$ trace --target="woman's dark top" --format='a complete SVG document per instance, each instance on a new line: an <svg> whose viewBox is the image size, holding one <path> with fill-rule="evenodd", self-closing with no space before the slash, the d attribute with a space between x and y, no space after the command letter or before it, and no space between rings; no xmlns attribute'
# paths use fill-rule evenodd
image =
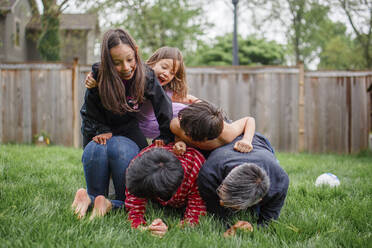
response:
<svg viewBox="0 0 372 248"><path fill-rule="evenodd" d="M81 130L84 137L83 146L84 147L91 141L94 136L105 133L111 132L114 136L118 135L127 137L134 141L141 149L147 146L147 142L146 139L138 127L138 123L136 117L136 112L126 112L122 115L116 114L104 108L99 95L98 87L87 89L85 93L84 103L80 111L82 119L82 125ZM145 71L146 75L144 95L146 99L150 100L153 106L156 117L159 124L160 135L157 139L162 139L167 143L171 141L174 137L170 130L170 122L172 118L172 106L171 101L162 88L152 69L145 65ZM130 90L129 90L135 78L124 82L127 90L127 102L132 108L139 109L139 106L131 101ZM93 77L98 82L98 75L99 63L97 63L92 66Z"/></svg>

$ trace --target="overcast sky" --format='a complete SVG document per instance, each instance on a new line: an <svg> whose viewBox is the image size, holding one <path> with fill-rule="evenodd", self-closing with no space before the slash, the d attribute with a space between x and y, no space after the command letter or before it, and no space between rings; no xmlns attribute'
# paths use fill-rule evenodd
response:
<svg viewBox="0 0 372 248"><path fill-rule="evenodd" d="M215 36L233 32L233 5L231 0L206 0L210 4L205 5L205 10L208 21L214 24L214 27L208 30L207 35L208 38L214 38ZM244 37L250 34L256 33L252 25L252 20L251 11L244 5L242 0L239 2L238 7L239 12L238 19L238 33ZM270 40L274 40L282 44L286 44L286 37L284 27L278 22L274 22L264 27L265 32L259 32L262 37ZM69 4L69 8L66 9L65 13L84 13L86 9L78 9L74 4L74 0L70 0ZM351 30L344 17L339 13L331 13L331 19L339 21L342 21L347 24L349 31ZM107 18L112 20L119 17L114 16ZM39 8L41 8L40 0L36 0L39 4ZM57 2L61 2L63 0L57 0ZM255 10L257 15L257 10Z"/></svg>
<svg viewBox="0 0 372 248"><path fill-rule="evenodd" d="M214 24L214 27L208 29L205 40L213 40L214 37L228 33L233 33L233 5L231 0L204 0L209 2L205 7L206 17L210 23ZM259 33L253 28L251 12L247 7L243 5L243 1L241 0L238 6L238 33L244 37L250 34L258 34L261 38L265 38L268 40L274 40L281 44L286 44L286 36L284 27L279 21L271 23L261 28ZM331 19L335 21L341 21L346 24L350 33L353 33L344 15L340 12L333 12L330 16ZM74 4L74 0L70 0L69 6L65 11L65 13L84 13L87 9L79 9ZM105 19L112 20L119 18L113 14ZM310 67L315 68L318 61L314 61ZM40 11L42 12L40 0L36 0L39 4ZM256 16L260 17L258 10L256 8ZM283 13L283 15L290 15L287 13ZM56 0L59 2L63 0Z"/></svg>
<svg viewBox="0 0 372 248"><path fill-rule="evenodd" d="M231 0L214 0L209 2L205 7L205 11L207 14L207 18L210 23L214 24L214 27L208 30L207 37L211 39L216 36L224 34L229 32L233 32L233 5ZM238 33L244 37L249 34L252 34L254 30L252 29L249 12L241 6L242 4L238 4L239 8ZM268 30L265 34L265 38L267 38L270 40L275 40L280 43L285 44L285 37L282 30ZM73 0L71 0L68 7L65 11L65 13L83 13L87 10L76 8ZM41 0L36 0L39 4L39 9L41 13L42 11ZM118 17L113 16L109 19L114 19Z"/></svg>

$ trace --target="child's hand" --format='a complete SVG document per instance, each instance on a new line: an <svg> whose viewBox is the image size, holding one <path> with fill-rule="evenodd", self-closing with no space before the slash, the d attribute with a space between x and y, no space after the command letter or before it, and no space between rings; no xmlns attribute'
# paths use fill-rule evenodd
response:
<svg viewBox="0 0 372 248"><path fill-rule="evenodd" d="M96 81L93 77L93 75L91 71L86 77L85 82L85 87L89 89L97 87L98 85Z"/></svg>
<svg viewBox="0 0 372 248"><path fill-rule="evenodd" d="M234 225L226 231L223 235L225 237L230 237L235 235L236 234L236 230L248 231L253 232L253 227L249 222L245 221L237 221L235 225Z"/></svg>
<svg viewBox="0 0 372 248"><path fill-rule="evenodd" d="M178 143L177 141L173 147L173 151L175 155L180 156L178 155L183 155L186 151L186 143L182 141L178 141Z"/></svg>
<svg viewBox="0 0 372 248"><path fill-rule="evenodd" d="M146 227L148 228L146 229L150 231L152 235L162 237L165 235L168 230L168 228L166 224L159 218L153 221L150 226Z"/></svg>
<svg viewBox="0 0 372 248"><path fill-rule="evenodd" d="M165 145L164 141L162 139L158 139L154 141L155 147L161 147Z"/></svg>
<svg viewBox="0 0 372 248"><path fill-rule="evenodd" d="M98 135L92 138L92 140L99 144L104 145L106 145L107 140L111 138L112 137L112 133L104 133L99 135Z"/></svg>
<svg viewBox="0 0 372 248"><path fill-rule="evenodd" d="M235 229L236 230L240 229L240 230L253 232L253 227L249 222L245 221L237 221L235 225L233 226Z"/></svg>
<svg viewBox="0 0 372 248"><path fill-rule="evenodd" d="M252 142L249 142L243 139L242 139L238 141L237 141L234 146L234 150L244 153L248 153L248 152L252 151L253 147L251 143Z"/></svg>

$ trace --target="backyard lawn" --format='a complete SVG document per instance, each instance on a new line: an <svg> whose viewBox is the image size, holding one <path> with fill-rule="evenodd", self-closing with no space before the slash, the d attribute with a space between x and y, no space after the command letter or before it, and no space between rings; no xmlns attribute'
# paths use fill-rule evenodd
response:
<svg viewBox="0 0 372 248"><path fill-rule="evenodd" d="M178 225L180 218L178 213L171 211L164 211L156 206L148 207L146 217L150 222L159 216L168 223L169 231L163 238L153 237L149 233L131 229L124 210L113 212L103 218L89 221L89 217L79 221L73 214L70 207L77 189L85 186L82 164L80 162L82 150L55 146L39 147L28 145L0 145L0 247L157 247L268 247L272 248L281 247L372 247L372 153L366 152L356 155L319 155L278 153L277 157L289 176L290 184L286 203L282 210L279 220L271 224L269 228L262 230L256 230L252 233L238 233L234 238L223 238L224 227L221 223L209 216L202 217L199 227L179 229ZM325 172L331 172L339 177L341 184L338 188L314 187L315 178ZM242 213L238 218L253 221L251 215Z"/></svg>

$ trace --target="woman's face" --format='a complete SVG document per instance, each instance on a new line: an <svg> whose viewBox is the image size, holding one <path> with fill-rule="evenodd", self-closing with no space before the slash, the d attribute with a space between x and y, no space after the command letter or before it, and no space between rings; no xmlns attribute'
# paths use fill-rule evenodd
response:
<svg viewBox="0 0 372 248"><path fill-rule="evenodd" d="M162 87L163 86L167 84L171 81L172 81L174 77L178 70L179 66L179 62L177 61L176 63L175 70L173 70L173 59L161 59L153 65L152 69L154 70L155 74L159 81Z"/></svg>
<svg viewBox="0 0 372 248"><path fill-rule="evenodd" d="M114 64L115 68L119 74L120 77L125 80L128 80L132 78L134 74L136 67L135 51L128 45L124 44L120 44L110 49L110 54Z"/></svg>

